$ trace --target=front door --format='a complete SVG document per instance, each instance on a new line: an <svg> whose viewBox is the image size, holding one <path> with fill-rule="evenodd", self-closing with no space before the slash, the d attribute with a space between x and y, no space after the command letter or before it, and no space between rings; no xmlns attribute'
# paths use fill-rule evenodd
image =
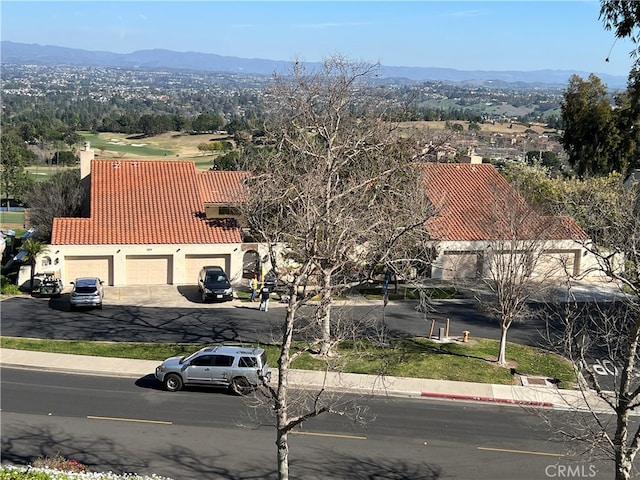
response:
<svg viewBox="0 0 640 480"><path fill-rule="evenodd" d="M232 367L234 360L234 356L224 355L211 355L214 357L213 362L214 366L212 368L212 382L217 384L228 385L231 380L232 376Z"/></svg>
<svg viewBox="0 0 640 480"><path fill-rule="evenodd" d="M215 355L202 355L192 360L186 370L187 383L212 383L215 368L213 367Z"/></svg>

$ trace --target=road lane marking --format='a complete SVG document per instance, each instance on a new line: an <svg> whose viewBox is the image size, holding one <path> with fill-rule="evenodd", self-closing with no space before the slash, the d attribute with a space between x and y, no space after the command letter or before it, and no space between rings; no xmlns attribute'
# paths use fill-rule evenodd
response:
<svg viewBox="0 0 640 480"><path fill-rule="evenodd" d="M141 419L136 419L116 417L91 416L90 415L85 418L96 420L106 420L139 423L162 424L165 425L172 425L172 422L168 421L147 420Z"/></svg>
<svg viewBox="0 0 640 480"><path fill-rule="evenodd" d="M487 447L477 447L477 449L481 450L511 453L525 454L534 455L559 457L562 457L566 455L557 453L540 452L521 450L506 449Z"/></svg>
<svg viewBox="0 0 640 480"><path fill-rule="evenodd" d="M290 433L297 435L319 436L326 437L343 438L347 439L366 440L368 437L360 436L337 434L323 433L311 432L293 431Z"/></svg>

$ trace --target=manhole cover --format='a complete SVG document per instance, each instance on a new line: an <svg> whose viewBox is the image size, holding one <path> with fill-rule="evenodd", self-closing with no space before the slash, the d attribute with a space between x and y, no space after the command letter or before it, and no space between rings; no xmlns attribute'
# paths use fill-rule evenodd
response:
<svg viewBox="0 0 640 480"><path fill-rule="evenodd" d="M545 386L546 384L546 380L541 378L534 378L526 377L526 380L527 384L532 385L538 385Z"/></svg>

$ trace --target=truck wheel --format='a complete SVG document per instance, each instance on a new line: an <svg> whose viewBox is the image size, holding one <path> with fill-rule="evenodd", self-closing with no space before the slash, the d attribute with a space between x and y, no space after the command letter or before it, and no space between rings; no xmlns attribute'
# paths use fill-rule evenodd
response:
<svg viewBox="0 0 640 480"><path fill-rule="evenodd" d="M248 380L244 377L235 377L231 383L231 390L237 395L246 395L252 391L252 387Z"/></svg>
<svg viewBox="0 0 640 480"><path fill-rule="evenodd" d="M182 388L183 384L182 378L176 374L168 374L164 380L164 385L166 390L172 392L178 391Z"/></svg>

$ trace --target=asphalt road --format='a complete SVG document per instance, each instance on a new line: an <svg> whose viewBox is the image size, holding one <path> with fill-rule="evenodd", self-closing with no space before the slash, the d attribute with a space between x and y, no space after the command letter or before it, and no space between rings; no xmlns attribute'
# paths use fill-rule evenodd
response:
<svg viewBox="0 0 640 480"><path fill-rule="evenodd" d="M68 299L64 296L58 299L17 297L2 301L2 335L7 336L73 340L202 343L213 342L255 342L268 343L281 340L280 328L285 310L281 307L273 307L267 312L258 311L258 304L247 303L236 306L225 304L208 305L201 308L187 308L115 305L105 303L104 308L69 312ZM468 330L471 336L499 339L500 331L497 322L467 303L445 301L435 305L435 311L425 314L416 311L416 301L391 302L386 308L380 304L334 307L333 315L341 314L344 319L341 323L358 324L358 331L366 331L375 336L383 323L391 336L428 336L432 319L435 320L434 336L449 322L450 336L462 336L463 331ZM538 319L524 323L516 323L509 330L509 341L536 346L543 344L544 320ZM309 334L308 326L314 324L306 315L311 310L303 307L299 312L301 329L297 334L299 338Z"/></svg>
<svg viewBox="0 0 640 480"><path fill-rule="evenodd" d="M92 471L134 472L148 475L155 473L177 479L231 479L276 478L275 433L267 415L257 414L252 407L252 398L236 397L215 389L189 389L175 393L164 392L152 378L131 379L74 375L2 368L1 372L2 430L2 461L20 465L28 463L38 456L60 454L88 464ZM611 478L612 472L606 466L573 456L571 448L560 440L535 412L513 407L413 399L344 396L343 400L354 401L365 422L359 425L349 421L349 417L326 414L305 423L289 436L291 477L308 479L348 479L431 480L449 478L511 480L518 477L533 480L559 477L558 471L579 471L589 478ZM547 411L554 423L562 421L562 412Z"/></svg>
<svg viewBox="0 0 640 480"><path fill-rule="evenodd" d="M257 303L225 303L186 307L120 305L105 303L104 308L69 312L68 295L59 298L15 297L2 301L2 336L65 340L118 341L203 344L227 342L278 343L281 339L281 326L285 310L283 306L272 306L268 312L259 312ZM464 330L469 331L471 337L499 339L500 330L497 322L468 302L448 301L435 302L434 310L426 314L416 311L416 301L390 302L384 309L381 301L362 305L335 306L332 315L342 317L341 326L351 325L353 330L379 339L383 323L390 337L428 337L432 319L435 320L433 335L437 336L440 329L445 329L449 319L450 335L461 337ZM540 315L527 321L513 324L508 333L508 341L547 349L549 344L545 337L550 316ZM615 364L605 351L594 355L591 362L604 388L613 389L618 377ZM319 334L311 317L313 309L304 307L299 310L297 339L318 338Z"/></svg>

